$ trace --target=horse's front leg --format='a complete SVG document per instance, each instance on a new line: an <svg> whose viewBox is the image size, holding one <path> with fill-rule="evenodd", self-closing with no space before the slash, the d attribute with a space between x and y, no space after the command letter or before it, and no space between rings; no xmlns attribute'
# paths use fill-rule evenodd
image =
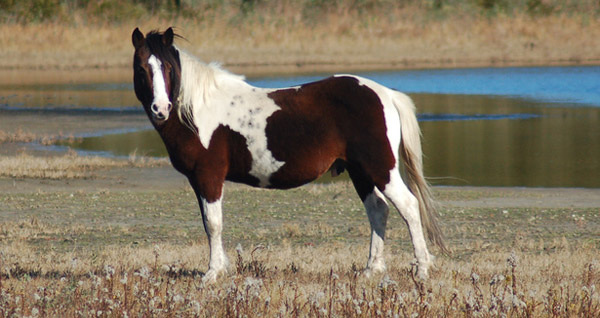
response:
<svg viewBox="0 0 600 318"><path fill-rule="evenodd" d="M210 252L209 268L203 277L203 281L211 283L215 281L220 273L226 272L229 262L222 243L222 229L223 225L222 218L222 195L216 202L208 202L205 198L200 199L200 204L202 212L204 227L208 237Z"/></svg>
<svg viewBox="0 0 600 318"><path fill-rule="evenodd" d="M195 191L197 196L203 220L204 227L208 238L210 253L209 267L203 278L203 282L210 283L215 282L219 274L226 272L229 262L222 243L222 230L223 226L222 217L222 184L219 191L203 191L204 188L199 187L196 183L192 182Z"/></svg>

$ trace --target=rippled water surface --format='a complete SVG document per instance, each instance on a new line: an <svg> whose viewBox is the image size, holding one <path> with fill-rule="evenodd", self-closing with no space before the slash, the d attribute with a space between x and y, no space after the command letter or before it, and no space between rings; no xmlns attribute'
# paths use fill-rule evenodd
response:
<svg viewBox="0 0 600 318"><path fill-rule="evenodd" d="M529 186L562 187L600 187L600 67L533 67L529 68L495 68L399 71L360 74L395 89L408 93L416 103L423 134L426 172L433 184L448 185ZM18 112L39 111L73 113L84 112L140 112L140 107L132 92L132 85L128 83L97 85L78 85L10 88L0 89L0 112ZM166 156L165 150L153 129L123 133L88 135L70 146L80 150L109 155L128 155L133 152L155 156ZM325 77L320 75L248 79L252 84L265 87L279 87L292 86Z"/></svg>

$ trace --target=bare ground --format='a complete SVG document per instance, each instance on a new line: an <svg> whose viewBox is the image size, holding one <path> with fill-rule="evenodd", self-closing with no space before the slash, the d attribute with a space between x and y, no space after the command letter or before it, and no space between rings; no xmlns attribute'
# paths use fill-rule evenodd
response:
<svg viewBox="0 0 600 318"><path fill-rule="evenodd" d="M600 208L600 189L574 188L522 188L500 187L450 187L446 186L435 188L442 206L470 208L595 208ZM100 189L109 189L114 192L125 191L160 191L166 189L173 191L191 189L185 177L169 166L151 168L116 168L103 172L101 177L89 179L55 180L21 179L12 179L4 178L0 179L0 188L4 193L68 192L77 191L94 192ZM247 186L227 183L226 189L248 188Z"/></svg>

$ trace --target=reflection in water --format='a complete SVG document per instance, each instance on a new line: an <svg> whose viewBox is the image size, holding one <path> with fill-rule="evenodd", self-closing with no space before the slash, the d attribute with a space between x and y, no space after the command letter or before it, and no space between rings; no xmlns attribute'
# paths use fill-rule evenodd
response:
<svg viewBox="0 0 600 318"><path fill-rule="evenodd" d="M461 114L481 113L487 110L497 114L526 113L540 116L527 119L507 120L481 120L420 122L423 131L426 175L445 179L432 179L433 184L508 186L583 187L600 187L600 180L594 176L600 175L600 108L573 108L545 107L544 105L517 99L459 95L414 95L415 102L428 112L448 113L452 110Z"/></svg>
<svg viewBox="0 0 600 318"><path fill-rule="evenodd" d="M427 94L411 94L420 112L421 126L423 133L426 175L430 177L433 184L440 185L534 186L555 187L600 187L600 109L593 107L560 107L556 103L550 107L531 101L501 97ZM70 146L78 149L90 151L108 151L113 154L126 156L135 151L140 155L157 156L166 156L166 151L157 133L152 130L124 134L85 138L79 143Z"/></svg>
<svg viewBox="0 0 600 318"><path fill-rule="evenodd" d="M153 129L130 132L122 134L113 134L83 138L69 144L64 142L64 144L76 149L94 153L99 152L109 156L128 156L134 154L141 156L160 157L164 157L168 156L166 149L157 132Z"/></svg>

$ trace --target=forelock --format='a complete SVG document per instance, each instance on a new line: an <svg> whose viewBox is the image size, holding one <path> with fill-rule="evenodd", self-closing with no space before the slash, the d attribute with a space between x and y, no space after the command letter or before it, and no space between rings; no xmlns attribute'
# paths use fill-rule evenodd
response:
<svg viewBox="0 0 600 318"><path fill-rule="evenodd" d="M162 61L166 61L172 65L176 63L173 47L169 47L165 46L162 40L163 33L155 30L149 32L146 36L146 44L151 54L155 55L159 59ZM180 37L179 35L175 34L175 38Z"/></svg>

